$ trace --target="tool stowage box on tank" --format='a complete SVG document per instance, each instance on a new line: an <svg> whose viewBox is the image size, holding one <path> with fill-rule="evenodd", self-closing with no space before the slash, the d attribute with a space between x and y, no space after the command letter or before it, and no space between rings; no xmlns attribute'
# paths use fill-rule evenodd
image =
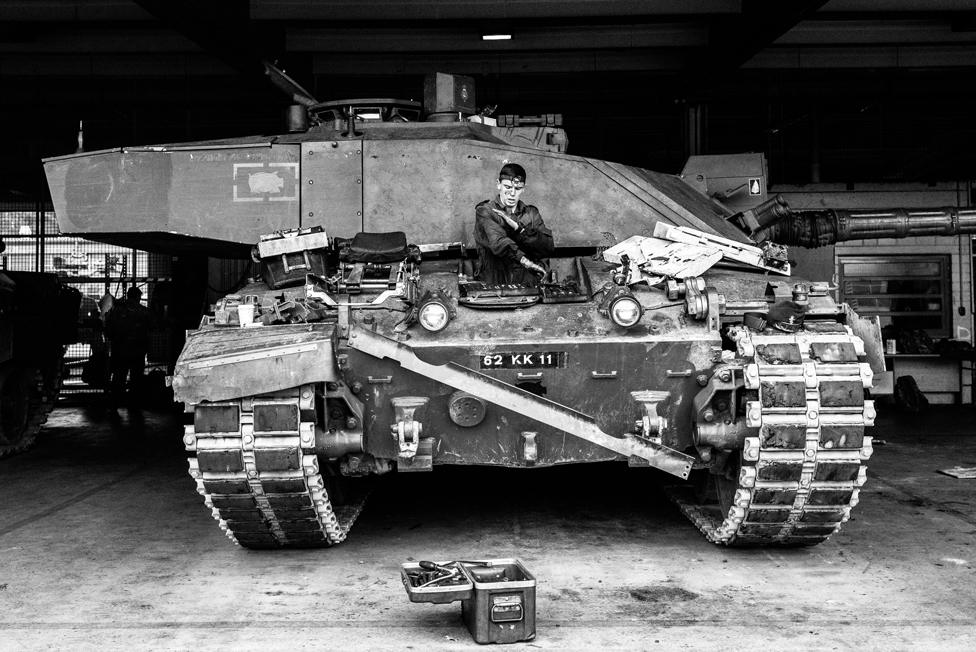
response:
<svg viewBox="0 0 976 652"><path fill-rule="evenodd" d="M261 237L257 246L259 255L262 260L265 280L270 288L275 289L304 283L307 274L324 275L326 268L324 252L328 247L328 236L320 226L304 229L287 230Z"/></svg>

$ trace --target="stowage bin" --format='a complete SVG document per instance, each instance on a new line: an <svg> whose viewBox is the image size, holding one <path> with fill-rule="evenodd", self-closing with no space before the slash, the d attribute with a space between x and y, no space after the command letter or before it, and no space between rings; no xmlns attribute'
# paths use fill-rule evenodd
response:
<svg viewBox="0 0 976 652"><path fill-rule="evenodd" d="M474 586L473 597L462 600L462 618L475 641L479 643L509 643L531 640L535 637L535 605L536 579L517 559L492 560L490 566L465 565L465 570L472 579Z"/></svg>

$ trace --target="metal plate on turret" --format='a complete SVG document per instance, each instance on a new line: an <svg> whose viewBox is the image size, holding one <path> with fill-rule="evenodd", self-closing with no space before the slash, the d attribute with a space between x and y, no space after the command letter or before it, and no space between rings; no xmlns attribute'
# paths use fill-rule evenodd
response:
<svg viewBox="0 0 976 652"><path fill-rule="evenodd" d="M301 188L301 227L322 225L331 236L350 237L363 230L363 142L359 140L340 140L320 142L307 142L301 144Z"/></svg>
<svg viewBox="0 0 976 652"><path fill-rule="evenodd" d="M46 160L45 169L61 231L65 233L109 233L158 232L252 244L265 232L299 227L299 148L295 145L274 145L266 141L233 145L167 146L128 148Z"/></svg>

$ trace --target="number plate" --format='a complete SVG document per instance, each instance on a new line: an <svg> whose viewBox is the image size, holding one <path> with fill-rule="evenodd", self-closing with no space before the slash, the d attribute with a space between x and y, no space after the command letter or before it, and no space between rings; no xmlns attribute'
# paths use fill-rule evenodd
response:
<svg viewBox="0 0 976 652"><path fill-rule="evenodd" d="M495 353L481 356L481 369L515 369L538 368L562 368L566 366L566 352L523 352L513 353L507 352L505 353Z"/></svg>

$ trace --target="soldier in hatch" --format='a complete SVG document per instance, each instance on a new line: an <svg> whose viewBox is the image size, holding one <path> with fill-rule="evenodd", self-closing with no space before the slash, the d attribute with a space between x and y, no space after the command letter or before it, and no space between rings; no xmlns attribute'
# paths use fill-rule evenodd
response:
<svg viewBox="0 0 976 652"><path fill-rule="evenodd" d="M520 198L525 187L526 175L524 168L517 164L511 163L503 166L498 174L497 197L480 203L476 206L475 229L475 239L478 251L477 279L490 284L520 284L534 286L547 273L543 261L553 253L553 240L551 230L547 228L537 208L523 203Z"/></svg>

